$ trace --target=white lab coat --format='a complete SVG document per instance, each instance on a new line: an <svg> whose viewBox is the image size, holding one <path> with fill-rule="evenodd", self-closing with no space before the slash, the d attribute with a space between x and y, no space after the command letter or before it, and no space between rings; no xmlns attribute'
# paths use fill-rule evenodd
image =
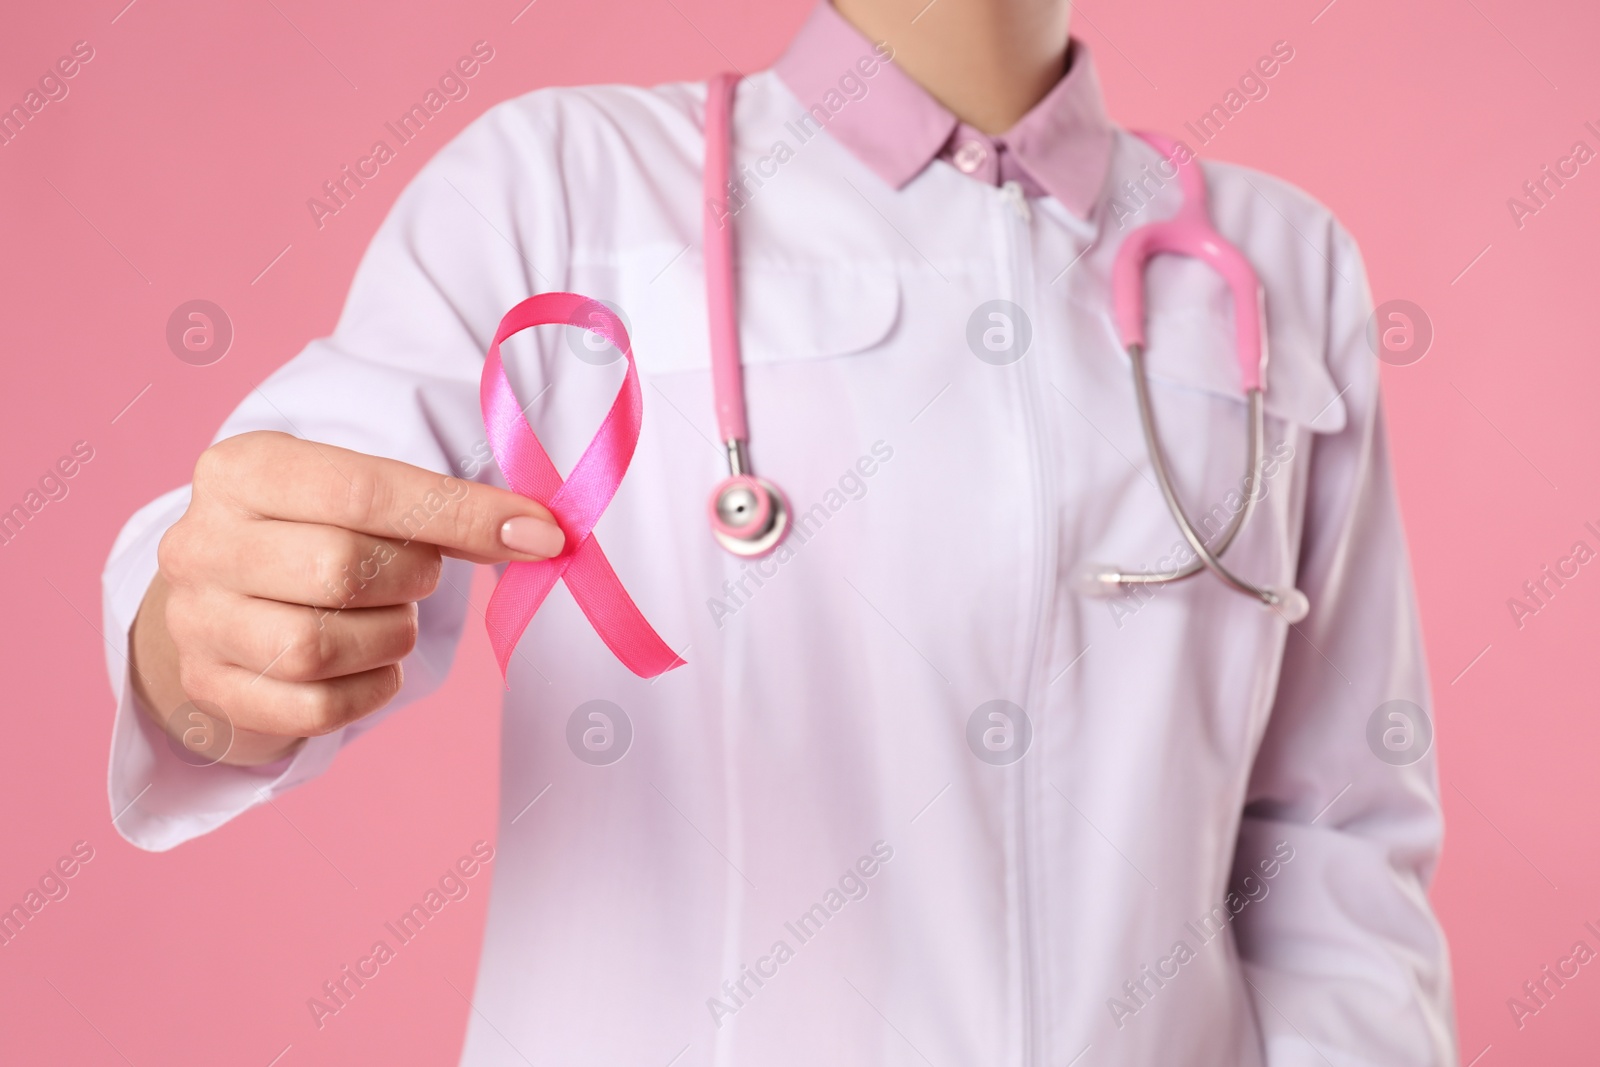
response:
<svg viewBox="0 0 1600 1067"><path fill-rule="evenodd" d="M218 437L265 427L503 485L484 445L477 389L483 354L503 312L531 293L565 288L616 302L632 327L646 406L638 454L596 533L630 594L688 665L650 684L624 671L560 587L532 622L509 669L494 893L463 1063L667 1063L702 1065L1186 1065L1383 1067L1455 1063L1446 947L1425 895L1442 834L1433 757L1393 767L1368 750L1367 719L1387 699L1430 700L1385 443L1363 265L1351 240L1325 208L1282 181L1208 162L1214 221L1256 264L1267 288L1271 349L1267 494L1228 558L1250 578L1304 589L1311 616L1294 628L1205 576L1139 601L1085 600L1071 582L1083 561L1155 566L1179 540L1154 486L1109 308L1109 265L1123 235L1105 201L1087 223L1048 199L1026 202L937 162L896 192L825 134L773 165L736 220L753 463L787 492L802 526L780 559L746 564L717 548L706 525L707 493L726 474L712 412L700 236L703 87L546 89L491 109L422 170L372 241L334 336L313 342L243 402ZM118 697L109 792L119 831L142 848L166 850L327 769L343 745L440 681L465 626L468 564L449 561L395 704L267 771L182 766L132 704L122 658L108 656ZM1154 400L1182 492L1197 513L1227 516L1243 474L1245 431L1226 290L1202 265L1163 258L1148 271ZM564 327L546 327L508 343L507 368L558 468L570 469L619 385L621 366L577 358ZM125 633L154 569L157 540L187 504L181 489L139 511L118 540L105 573L107 633ZM746 80L736 114L737 158L755 164L803 108L770 71ZM634 733L626 757L605 767L580 761L566 739L571 712L594 698L623 707ZM1023 306L1033 333L1023 358L996 366L968 347L969 316L994 298ZM1003 762L1008 720L972 715L996 699L1026 709L1026 755ZM1119 132L1106 197L1155 155ZM1172 213L1174 182L1134 222Z"/></svg>

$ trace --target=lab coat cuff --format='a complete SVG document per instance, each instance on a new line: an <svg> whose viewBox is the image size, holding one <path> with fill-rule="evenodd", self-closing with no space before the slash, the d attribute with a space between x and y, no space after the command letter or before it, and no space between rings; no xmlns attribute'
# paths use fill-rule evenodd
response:
<svg viewBox="0 0 1600 1067"><path fill-rule="evenodd" d="M190 496L187 488L166 494L135 514L114 545L103 579L103 618L108 672L117 703L108 772L108 793L113 826L132 845L151 851L164 851L216 828L246 810L326 770L342 744L342 731L307 739L291 756L259 767L196 766L181 757L135 696L128 656L128 638L134 618L157 568L157 547L163 534L185 511Z"/></svg>
<svg viewBox="0 0 1600 1067"><path fill-rule="evenodd" d="M306 739L292 754L267 765L238 767L220 763L198 767L181 758L161 727L153 721L134 693L125 670L114 728L107 788L114 827L129 843L149 851L165 851L221 826L238 815L322 773L330 765L342 744L341 732Z"/></svg>

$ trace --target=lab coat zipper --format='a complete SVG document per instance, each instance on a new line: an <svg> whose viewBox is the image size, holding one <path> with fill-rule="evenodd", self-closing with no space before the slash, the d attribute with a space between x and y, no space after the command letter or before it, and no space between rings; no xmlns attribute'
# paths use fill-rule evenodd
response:
<svg viewBox="0 0 1600 1067"><path fill-rule="evenodd" d="M1047 475L1048 458L1038 406L1039 388L1037 340L1017 363L1025 432L1031 447L1032 496L1034 503L1034 572L1030 578L1033 602L1020 704L1033 719L1035 748L1039 739L1040 717L1034 695L1047 586L1049 482ZM1034 927L1033 866L1030 860L1033 815L1030 799L1036 792L1035 769L1039 758L1031 752L1016 763L1016 858L1021 1000L1021 1034L1019 1061L1025 1067L1034 1067L1041 1062L1035 1021L1041 1017L1038 1009L1040 968ZM1020 184L1010 180L1000 187L1008 208L1004 211L1013 301L1025 309L1034 303L1031 237L1032 212Z"/></svg>
<svg viewBox="0 0 1600 1067"><path fill-rule="evenodd" d="M1002 194L1007 198L1016 214L1022 219L1025 224L1031 224L1032 218L1032 212L1020 183L1013 180L1004 183L1001 188Z"/></svg>

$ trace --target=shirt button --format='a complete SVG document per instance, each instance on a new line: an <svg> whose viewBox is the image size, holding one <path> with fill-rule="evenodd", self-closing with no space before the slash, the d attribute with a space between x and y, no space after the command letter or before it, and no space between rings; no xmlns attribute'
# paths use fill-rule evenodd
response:
<svg viewBox="0 0 1600 1067"><path fill-rule="evenodd" d="M977 141L971 140L962 143L953 154L953 160L957 168L965 174L973 174L983 165L988 156L988 151L984 145Z"/></svg>

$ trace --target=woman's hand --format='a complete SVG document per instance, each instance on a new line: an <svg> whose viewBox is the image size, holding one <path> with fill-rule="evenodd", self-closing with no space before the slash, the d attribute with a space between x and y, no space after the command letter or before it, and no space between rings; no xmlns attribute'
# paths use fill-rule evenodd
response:
<svg viewBox="0 0 1600 1067"><path fill-rule="evenodd" d="M224 440L203 453L195 466L191 506L159 544L160 570L145 595L129 638L133 685L145 709L176 739L192 726L190 701L215 704L233 727L232 741L221 761L238 765L264 764L287 754L304 737L329 733L384 706L402 687L401 661L416 644L419 601L435 592L445 555L481 562L544 559L560 553L564 538L545 507L523 496L393 461L271 432L252 432Z"/></svg>

